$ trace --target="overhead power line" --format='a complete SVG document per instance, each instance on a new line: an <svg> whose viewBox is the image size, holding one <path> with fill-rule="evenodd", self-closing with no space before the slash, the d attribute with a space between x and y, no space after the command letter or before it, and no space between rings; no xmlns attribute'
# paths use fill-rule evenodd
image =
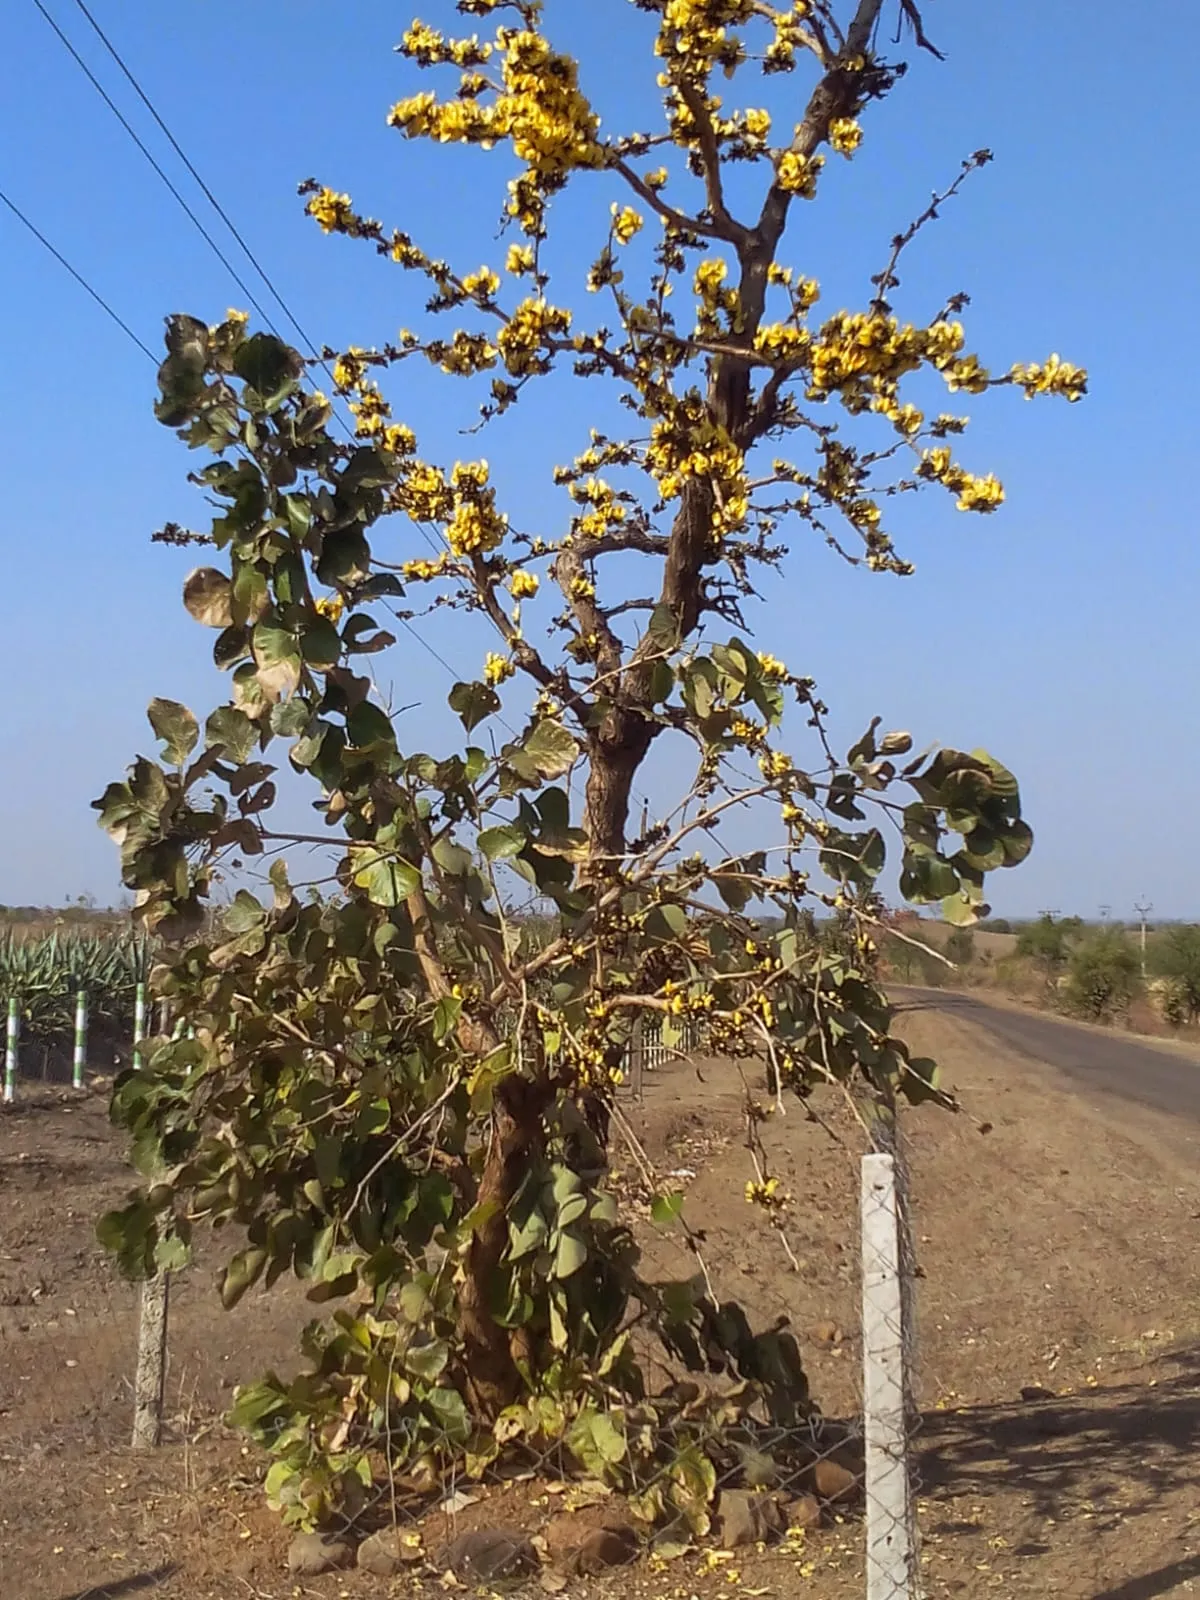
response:
<svg viewBox="0 0 1200 1600"><path fill-rule="evenodd" d="M303 344L314 354L318 347L307 332L238 228L205 180L201 175L118 50L101 27L83 0L75 0L76 5L158 126L189 173L233 237Z"/></svg>
<svg viewBox="0 0 1200 1600"><path fill-rule="evenodd" d="M157 366L158 360L149 348L103 297L36 226L4 191L0 189L0 201L70 275L102 310L149 359Z"/></svg>
<svg viewBox="0 0 1200 1600"><path fill-rule="evenodd" d="M268 314L166 172L94 74L41 0L33 0L34 5L150 165L252 306L274 332L279 333Z"/></svg>

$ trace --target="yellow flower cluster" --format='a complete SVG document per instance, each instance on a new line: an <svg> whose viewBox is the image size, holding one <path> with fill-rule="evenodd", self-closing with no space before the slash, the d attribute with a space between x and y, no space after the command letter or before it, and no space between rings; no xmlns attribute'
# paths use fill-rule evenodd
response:
<svg viewBox="0 0 1200 1600"><path fill-rule="evenodd" d="M590 506L591 510L575 519L572 524L572 534L586 539L599 538L623 524L626 519L626 511L612 486L603 479L593 475L584 481L571 483L568 491L573 501Z"/></svg>
<svg viewBox="0 0 1200 1600"><path fill-rule="evenodd" d="M574 168L602 166L606 155L597 138L599 121L578 85L578 64L569 56L553 51L547 40L532 28L498 30L497 44L502 53L502 88L491 103L483 104L478 97L488 85L475 74L467 74L458 98L440 103L432 93L418 94L394 105L388 121L411 137L431 137L440 141L490 145L506 138L528 171L510 184L509 211L529 234L541 233L545 193L557 188ZM455 59L434 51L454 48L454 41L437 45L424 33L416 40L424 49L412 51L420 60ZM466 51L458 65L476 64ZM473 45L474 41L458 41L459 46ZM484 46L475 47L480 60Z"/></svg>
<svg viewBox="0 0 1200 1600"><path fill-rule="evenodd" d="M441 470L432 464L417 460L412 463L398 488L397 497L402 507L415 522L438 522L449 516L454 506L454 495Z"/></svg>
<svg viewBox="0 0 1200 1600"><path fill-rule="evenodd" d="M419 20L415 20L402 36L400 51L423 67L439 64L453 64L463 68L479 66L486 62L492 53L493 46L474 37L467 39L449 39Z"/></svg>
<svg viewBox="0 0 1200 1600"><path fill-rule="evenodd" d="M361 437L374 437L382 434L387 420L391 414L389 405L376 385L363 381L359 388L358 399L349 403L349 410L356 419L356 433Z"/></svg>
<svg viewBox="0 0 1200 1600"><path fill-rule="evenodd" d="M761 324L755 335L754 346L756 351L765 358L773 362L784 363L803 361L812 342L808 331L788 323Z"/></svg>
<svg viewBox="0 0 1200 1600"><path fill-rule="evenodd" d="M411 455L416 449L416 439L413 430L405 424L390 424L383 429L382 440L384 448L394 455Z"/></svg>
<svg viewBox="0 0 1200 1600"><path fill-rule="evenodd" d="M495 489L488 484L489 470L486 460L468 463L456 463L451 476L454 498L454 510L446 529L447 542L455 555L482 553L497 548L507 533L508 519L495 508Z"/></svg>
<svg viewBox="0 0 1200 1600"><path fill-rule="evenodd" d="M411 581L430 581L442 575L446 569L446 556L433 559L416 559L407 561L402 564L403 576Z"/></svg>
<svg viewBox="0 0 1200 1600"><path fill-rule="evenodd" d="M748 1181L745 1187L745 1196L747 1203L758 1205L769 1211L778 1212L783 1210L788 1202L788 1196L782 1189L777 1178L772 1177L762 1181Z"/></svg>
<svg viewBox="0 0 1200 1600"><path fill-rule="evenodd" d="M809 0L794 0L791 13L779 12L774 15L774 36L765 53L764 71L768 73L789 71L794 68L796 51L802 44L801 23L810 10Z"/></svg>
<svg viewBox="0 0 1200 1600"><path fill-rule="evenodd" d="M335 624L340 620L345 608L345 599L340 595L318 597L314 604L316 612L324 618Z"/></svg>
<svg viewBox="0 0 1200 1600"><path fill-rule="evenodd" d="M1002 484L991 474L977 478L954 462L949 447L940 446L923 452L917 471L920 477L939 482L958 495L957 508L964 511L991 512L998 508L1005 498Z"/></svg>
<svg viewBox="0 0 1200 1600"><path fill-rule="evenodd" d="M500 288L501 278L491 269L484 266L477 271L462 278L462 289L469 296L483 302L491 301Z"/></svg>
<svg viewBox="0 0 1200 1600"><path fill-rule="evenodd" d="M630 206L620 207L615 201L612 206L613 223L612 232L619 243L623 245L628 244L644 226L644 218Z"/></svg>
<svg viewBox="0 0 1200 1600"><path fill-rule="evenodd" d="M862 140L862 129L854 118L840 117L832 120L829 126L828 134L830 144L834 150L848 158L857 150Z"/></svg>
<svg viewBox="0 0 1200 1600"><path fill-rule="evenodd" d="M497 336L497 343L505 366L512 376L521 376L548 371L548 362L542 348L548 339L565 335L570 328L571 316L569 311L549 304L544 298L528 298L516 306Z"/></svg>
<svg viewBox="0 0 1200 1600"><path fill-rule="evenodd" d="M760 756L758 762L760 769L768 779L776 780L786 777L793 769L793 764L791 760L785 753L778 751L766 752Z"/></svg>
<svg viewBox="0 0 1200 1600"><path fill-rule="evenodd" d="M343 230L354 217L349 194L339 194L327 187L323 187L307 201L306 210L327 234Z"/></svg>
<svg viewBox="0 0 1200 1600"><path fill-rule="evenodd" d="M878 378L889 384L927 362L944 372L956 373L961 368L965 377L974 358L956 361L965 336L959 322L938 321L925 328L899 324L895 317L876 312L839 312L831 317L821 328L812 348L810 396L816 398L828 395L852 380Z"/></svg>
<svg viewBox="0 0 1200 1600"><path fill-rule="evenodd" d="M512 661L504 656L489 652L486 657L484 668L484 679L487 684L494 687L502 683L514 675L516 669Z"/></svg>
<svg viewBox="0 0 1200 1600"><path fill-rule="evenodd" d="M645 462L658 484L660 495L666 503L680 496L688 479L708 480L717 502L713 515L713 532L719 536L743 525L749 509L749 492L744 451L737 445L724 428L712 420L705 406L696 398L677 405L670 416L654 422Z"/></svg>
<svg viewBox="0 0 1200 1600"><path fill-rule="evenodd" d="M333 370L334 383L339 390L344 392L356 388L361 382L368 368L366 359L367 352L360 347L352 346L336 359Z"/></svg>
<svg viewBox="0 0 1200 1600"><path fill-rule="evenodd" d="M726 28L745 23L755 10L755 0L667 0L663 9L663 21L656 44L656 53L694 75L698 67L712 62L732 63L740 59L741 51L737 43L728 37Z"/></svg>
<svg viewBox="0 0 1200 1600"><path fill-rule="evenodd" d="M1043 393L1060 395L1073 403L1087 393L1087 371L1062 361L1057 354L1052 354L1044 364L1013 365L1010 375L1013 381L1024 389L1027 399Z"/></svg>
<svg viewBox="0 0 1200 1600"><path fill-rule="evenodd" d="M776 183L787 193L810 199L815 196L817 181L824 159L820 154L809 157L800 152L788 150L780 158L776 167Z"/></svg>
<svg viewBox="0 0 1200 1600"><path fill-rule="evenodd" d="M786 678L788 674L788 670L784 662L768 653L758 652L757 657L758 664L763 677L768 681L779 681Z"/></svg>
<svg viewBox="0 0 1200 1600"><path fill-rule="evenodd" d="M533 249L526 245L513 244L509 248L506 259L506 271L510 274L516 276L525 275L533 272L535 268L535 257Z"/></svg>
<svg viewBox="0 0 1200 1600"><path fill-rule="evenodd" d="M752 748L760 744L765 737L765 730L763 726L749 719L736 717L730 722L729 733L730 737L740 743Z"/></svg>
<svg viewBox="0 0 1200 1600"><path fill-rule="evenodd" d="M511 572L508 583L508 590L514 600L532 597L538 592L539 582L537 575L525 570Z"/></svg>
<svg viewBox="0 0 1200 1600"><path fill-rule="evenodd" d="M458 376L471 376L494 367L500 354L497 348L484 334L456 330L451 340L432 340L425 346L425 353L430 362L448 374Z"/></svg>

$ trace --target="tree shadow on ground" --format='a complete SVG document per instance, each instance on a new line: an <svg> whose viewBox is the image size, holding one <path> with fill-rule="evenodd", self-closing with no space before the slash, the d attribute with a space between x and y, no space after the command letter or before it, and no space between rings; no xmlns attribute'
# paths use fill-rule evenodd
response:
<svg viewBox="0 0 1200 1600"><path fill-rule="evenodd" d="M175 1563L167 1563L155 1569L110 1582L93 1585L63 1597L63 1600L122 1600L126 1597L146 1592L166 1581L180 1570Z"/></svg>
<svg viewBox="0 0 1200 1600"><path fill-rule="evenodd" d="M934 1502L992 1495L1017 1487L1035 1518L1057 1521L1086 1508L1094 1533L1111 1532L1136 1517L1160 1511L1166 1496L1194 1489L1200 1441L1200 1347L1163 1357L1160 1366L1171 1370L1153 1383L1137 1382L1071 1396L1036 1398L1021 1403L926 1415L920 1442L919 1469L922 1495ZM1094 1595L1094 1600L1152 1600L1191 1578L1200 1577L1200 1556L1192 1556L1122 1581ZM1036 1557L1049 1547L1030 1543L1013 1553ZM932 1531L951 1533L964 1530L948 1521Z"/></svg>

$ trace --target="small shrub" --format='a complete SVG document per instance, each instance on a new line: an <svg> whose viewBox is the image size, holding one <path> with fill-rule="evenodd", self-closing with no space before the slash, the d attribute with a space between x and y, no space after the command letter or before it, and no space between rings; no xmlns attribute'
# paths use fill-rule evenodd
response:
<svg viewBox="0 0 1200 1600"><path fill-rule="evenodd" d="M1163 996L1164 1017L1175 1027L1194 1021L1200 1016L1200 926L1188 925L1167 929L1153 946L1153 966L1158 975L1169 981ZM1169 1005L1176 1015L1167 1014Z"/></svg>
<svg viewBox="0 0 1200 1600"><path fill-rule="evenodd" d="M1094 1020L1107 1020L1127 1008L1140 986L1140 965L1137 955L1122 932L1115 929L1105 929L1094 934L1075 948L1070 957L1066 997L1071 1008Z"/></svg>

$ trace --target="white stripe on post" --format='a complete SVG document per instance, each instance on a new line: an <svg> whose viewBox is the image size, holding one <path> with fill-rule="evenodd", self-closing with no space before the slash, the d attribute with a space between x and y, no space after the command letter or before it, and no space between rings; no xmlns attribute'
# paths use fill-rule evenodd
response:
<svg viewBox="0 0 1200 1600"><path fill-rule="evenodd" d="M76 1090L83 1088L86 1065L86 1041L88 1022L88 1005L86 992L80 989L76 998L73 1066L73 1085Z"/></svg>
<svg viewBox="0 0 1200 1600"><path fill-rule="evenodd" d="M4 1102L10 1103L14 1102L17 1073L20 1026L20 1010L18 1002L15 997L9 1000L7 1016L4 1085Z"/></svg>
<svg viewBox="0 0 1200 1600"><path fill-rule="evenodd" d="M143 1064L142 1045L145 1034L146 1014L146 986L144 982L137 984L135 995L134 1024L134 1036L132 1057L135 1070Z"/></svg>

